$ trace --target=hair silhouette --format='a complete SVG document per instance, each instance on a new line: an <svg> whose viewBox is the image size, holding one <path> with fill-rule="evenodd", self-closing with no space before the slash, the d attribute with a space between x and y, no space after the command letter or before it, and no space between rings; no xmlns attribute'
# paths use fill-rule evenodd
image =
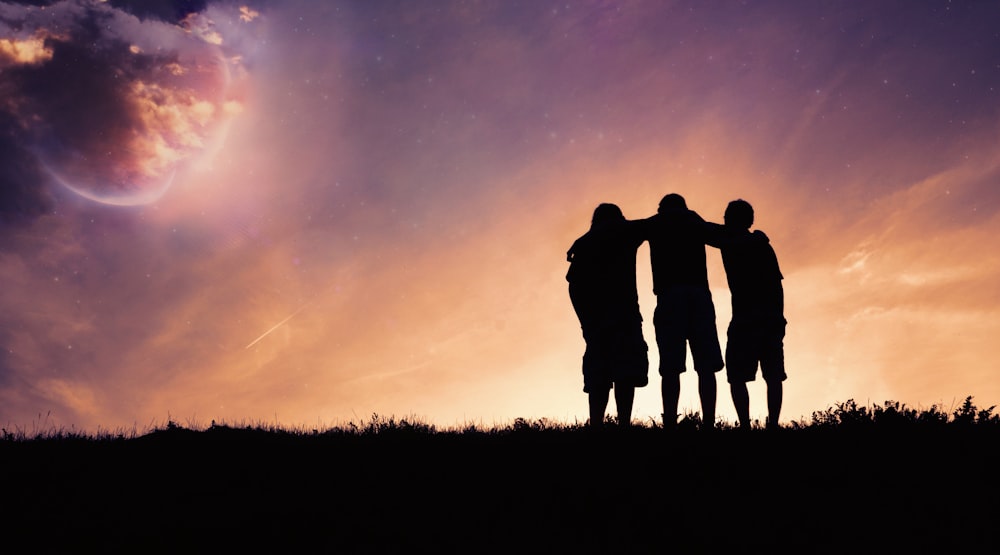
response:
<svg viewBox="0 0 1000 555"><path fill-rule="evenodd" d="M639 228L629 222L616 204L602 203L594 210L589 231L576 240L566 254L571 264L566 276L571 301L580 323L586 345L582 363L584 390L588 395L591 427L602 427L609 399L610 389L614 389L620 426L629 426L635 389L648 383L648 367L647 346L642 335L642 316L639 309L636 282L636 251L643 241Z"/></svg>
<svg viewBox="0 0 1000 555"><path fill-rule="evenodd" d="M621 210L617 205L609 203L602 203L594 211L591 223L592 227L606 225L613 222L620 222L626 219Z"/></svg>
<svg viewBox="0 0 1000 555"><path fill-rule="evenodd" d="M658 207L658 213L686 210L687 208L685 199L680 195L676 193L671 193L664 196L661 200Z"/></svg>
<svg viewBox="0 0 1000 555"><path fill-rule="evenodd" d="M732 226L743 229L748 229L752 226L754 219L754 211L751 205L746 201L742 199L737 199L729 203L725 212L724 217L725 225Z"/></svg>

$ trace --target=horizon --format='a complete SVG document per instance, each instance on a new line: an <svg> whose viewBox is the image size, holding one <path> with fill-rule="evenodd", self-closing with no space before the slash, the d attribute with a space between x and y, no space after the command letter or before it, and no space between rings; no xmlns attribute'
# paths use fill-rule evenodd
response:
<svg viewBox="0 0 1000 555"><path fill-rule="evenodd" d="M518 417L487 425L480 422L468 422L442 426L424 421L412 415L404 416L372 414L365 418L330 424L310 425L247 420L202 422L192 419L168 418L161 422L150 422L140 429L137 424L114 429L100 428L93 430L47 426L47 419L40 424L33 422L31 428L16 426L11 429L1 428L0 439L7 441L39 441L69 439L108 440L129 440L164 432L202 432L226 430L299 436L336 435L361 436L397 432L421 434L492 434L522 432L583 432L589 435L612 437L621 434L628 435L635 431L664 430L663 423L655 419L633 419L627 427L620 427L613 414L607 414L601 428L596 430L586 421L561 422L546 418L528 419ZM768 429L763 421L753 421L749 429L740 428L739 423L717 418L712 430L724 433L732 432L743 438L747 432L771 435L813 429L832 429L855 430L890 429L895 431L921 429L925 431L946 427L968 430L972 427L988 429L1000 423L1000 414L994 414L997 406L979 407L972 396L967 396L958 407L913 407L898 401L886 400L881 403L859 404L852 398L814 412L807 418L788 419L780 427L780 431ZM704 434L704 422L696 412L679 415L677 427L666 433L665 438L677 434Z"/></svg>
<svg viewBox="0 0 1000 555"><path fill-rule="evenodd" d="M411 415L440 427L462 422L587 421L580 364L585 345L567 293L565 251L587 228L596 205L615 202L631 220L653 215L661 196L676 191L706 220L720 222L727 202L742 197L755 207L755 228L767 232L784 275L787 373L782 424L851 399L867 404L894 400L912 407L959 407L968 395L983 407L1000 404L1000 254L992 248L1000 232L1000 4L974 3L936 7L893 1L842 6L766 1L746 5L496 2L418 6L401 3L213 1L186 3L187 10L124 0L105 2L0 2L0 290L0 423L9 428L44 418L60 428L113 429L157 421L273 421L292 426L354 421L373 415ZM650 363L650 385L636 391L633 420L659 419L660 402L648 245L637 256L639 298ZM719 252L707 247L708 271L723 350L730 313L729 294ZM680 414L701 412L690 355L681 382ZM724 370L718 374L717 418L736 421ZM751 418L765 420L764 382L749 385Z"/></svg>

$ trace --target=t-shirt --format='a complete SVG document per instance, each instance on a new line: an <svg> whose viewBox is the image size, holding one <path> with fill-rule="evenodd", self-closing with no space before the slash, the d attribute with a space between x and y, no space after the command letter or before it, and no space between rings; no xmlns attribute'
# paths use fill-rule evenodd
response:
<svg viewBox="0 0 1000 555"><path fill-rule="evenodd" d="M684 209L661 212L647 219L636 221L642 230L644 238L649 241L654 294L658 294L673 285L693 285L708 288L709 284L707 275L705 247L707 238L704 220L694 211Z"/></svg>
<svg viewBox="0 0 1000 555"><path fill-rule="evenodd" d="M639 228L624 220L594 227L574 242L568 253L571 264L565 279L580 289L593 289L608 300L620 302L638 300L636 281L636 253L643 240Z"/></svg>
<svg viewBox="0 0 1000 555"><path fill-rule="evenodd" d="M754 233L717 224L707 224L709 231L709 244L720 248L730 290L732 303L733 323L784 323L782 276L775 253L767 237L762 233Z"/></svg>

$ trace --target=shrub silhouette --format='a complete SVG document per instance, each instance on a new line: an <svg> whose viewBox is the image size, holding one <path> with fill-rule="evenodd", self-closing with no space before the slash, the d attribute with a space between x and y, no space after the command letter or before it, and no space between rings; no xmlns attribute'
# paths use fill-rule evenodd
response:
<svg viewBox="0 0 1000 555"><path fill-rule="evenodd" d="M487 427L473 423L453 428L439 428L414 416L398 418L373 413L369 420L325 428L294 429L266 423L242 423L230 425L213 421L208 428L201 430L190 424L184 426L169 418L165 424L142 432L136 427L112 431L99 429L95 434L72 428L40 428L36 425L29 429L18 427L0 429L0 442L14 442L56 440L112 442L134 440L146 435L165 434L185 434L199 431L232 434L237 431L297 437L313 436L322 437L405 437L481 435L487 436L586 432L587 426L580 423L560 423L546 418L530 419L519 417L509 423ZM973 396L967 396L959 406L949 413L937 404L920 410L897 401L887 400L881 404L863 405L851 398L820 411L813 411L809 420L793 420L782 426L789 431L837 429L841 430L864 429L895 430L905 429L924 430L949 428L962 429L1000 428L1000 414L995 413L996 405L983 408L976 407ZM684 433L692 433L703 428L701 414L690 410L679 419L675 430ZM645 430L661 429L662 425L652 418L645 421L632 421L632 429ZM738 431L737 426L720 420L714 428L723 431ZM608 429L617 429L617 419L609 414L605 420ZM753 430L763 430L758 421Z"/></svg>
<svg viewBox="0 0 1000 555"><path fill-rule="evenodd" d="M936 404L924 409L915 409L897 401L886 401L881 405L864 406L851 399L824 410L813 412L809 424L796 423L791 427L800 428L836 428L840 429L869 428L889 429L918 426L922 429L939 428L945 426L965 427L972 426L995 426L1000 424L1000 416L994 414L995 405L981 410L974 404L972 396L968 396L959 407L950 414Z"/></svg>

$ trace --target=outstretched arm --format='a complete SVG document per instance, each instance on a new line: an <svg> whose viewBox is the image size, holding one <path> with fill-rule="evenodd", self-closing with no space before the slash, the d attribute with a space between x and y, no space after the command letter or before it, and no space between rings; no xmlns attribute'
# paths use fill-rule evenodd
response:
<svg viewBox="0 0 1000 555"><path fill-rule="evenodd" d="M702 222L702 225L705 243L710 246L720 249L724 248L729 240L729 235L724 225L711 222Z"/></svg>
<svg viewBox="0 0 1000 555"><path fill-rule="evenodd" d="M641 245L641 243L649 240L652 231L651 230L655 216L649 218L634 220L628 220L627 225L630 233L637 245Z"/></svg>

